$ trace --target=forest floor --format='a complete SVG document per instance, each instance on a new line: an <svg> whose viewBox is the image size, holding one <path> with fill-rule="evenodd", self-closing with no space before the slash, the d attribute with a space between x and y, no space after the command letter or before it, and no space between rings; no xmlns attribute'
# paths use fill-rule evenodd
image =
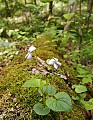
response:
<svg viewBox="0 0 93 120"><path fill-rule="evenodd" d="M25 8L23 7L21 11L20 9L16 12L14 17L10 17L2 19L1 18L0 27L1 25L0 34L0 38L1 36L0 43L0 120L89 120L93 120L93 110L86 110L79 100L73 100L72 97L77 96L76 92L72 88L73 85L76 85L80 83L81 79L77 77L77 72L78 74L77 68L81 66L78 62L74 62L74 60L78 61L77 53L79 46L72 46L72 41L70 40L70 41L66 43L65 39L63 39L64 44L68 44L68 46L63 46L59 43L58 39L62 38L62 30L59 30L55 29L55 20L57 25L60 29L63 29L64 25L65 24L61 24L61 20L55 16L50 16L47 14L42 14L42 16L38 13L30 14L29 10L29 6L26 10L27 10L25 13ZM34 88L26 88L22 87L24 83L28 80L33 79L31 78L38 79L39 79L47 81L48 85L53 85L56 89L57 92L65 92L70 96L72 104L72 111L70 112L54 112L51 110L49 114L44 116L38 115L37 115L33 109L34 104L40 102L43 98L41 94ZM60 67L59 65L57 70L52 66L47 65L47 60L51 59L56 57L61 64L61 65ZM32 59L30 60L26 59L25 57L28 52L29 47L33 45L36 47L36 52L35 50L32 54ZM78 69L82 71L83 70L89 68L92 74L91 74L93 77L93 66L92 64L88 64L87 63L88 67L84 66L84 62L83 61L82 69ZM72 58L66 56L66 53L72 52L70 51L74 49L76 49L75 56L72 56ZM87 98L86 96L86 100L89 100L89 98L93 97L93 90L91 91L86 92ZM89 90L93 88L93 84L88 84L85 86L87 86ZM74 37L70 35L72 34L67 34L67 37L70 36L72 37L70 39L74 39ZM84 71L86 75L86 71ZM61 48L60 50L58 49Z"/></svg>

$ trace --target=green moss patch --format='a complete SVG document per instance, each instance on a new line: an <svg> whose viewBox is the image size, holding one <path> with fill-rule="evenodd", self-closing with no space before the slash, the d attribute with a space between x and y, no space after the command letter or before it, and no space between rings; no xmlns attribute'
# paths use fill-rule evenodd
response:
<svg viewBox="0 0 93 120"><path fill-rule="evenodd" d="M36 114L33 110L33 105L42 99L39 93L33 88L22 88L22 86L26 80L28 80L33 77L40 78L55 86L58 92L61 91L67 92L70 96L74 95L75 94L71 89L66 82L57 75L52 76L50 75L42 75L40 74L36 75L32 74L32 70L34 67L38 67L37 64L36 55L42 59L46 61L48 59L52 59L50 58L54 57L58 58L62 65L59 69L58 67L58 72L65 73L65 71L68 71L71 78L75 77L74 76L74 72L73 68L70 67L66 65L66 64L59 55L58 51L56 50L54 46L56 45L55 42L48 42L53 40L51 38L50 36L44 36L40 38L37 38L37 42L33 43L37 49L36 48L36 52L33 52L33 59L31 60L26 60L25 58L26 52L25 52L18 56L16 56L9 66L4 68L1 73L2 74L3 74L2 78L0 80L0 88L1 94L0 92L1 102L1 107L2 113L5 113L4 119L9 120L15 119L19 120L20 119L39 120L59 120L60 116L59 113L54 113L56 112L51 111L49 115L45 116L41 116L37 115ZM72 99L73 108L71 112L67 113L68 112L63 112L62 115L64 120L84 120L84 111L80 103L76 102L75 103Z"/></svg>

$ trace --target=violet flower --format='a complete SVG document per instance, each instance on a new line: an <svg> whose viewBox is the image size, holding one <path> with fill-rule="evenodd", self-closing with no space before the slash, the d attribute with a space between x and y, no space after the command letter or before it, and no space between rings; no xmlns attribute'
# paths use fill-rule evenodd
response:
<svg viewBox="0 0 93 120"><path fill-rule="evenodd" d="M32 54L30 53L26 53L28 54L24 57L27 59L30 59L31 61L32 57Z"/></svg>
<svg viewBox="0 0 93 120"><path fill-rule="evenodd" d="M59 60L56 58L54 58L49 61L48 62L49 65L53 65L55 69L57 69L59 65L60 67L61 65L61 63L57 61Z"/></svg>
<svg viewBox="0 0 93 120"><path fill-rule="evenodd" d="M36 47L33 46L33 45L28 49L28 53L29 51L30 53L34 51L35 49L36 51Z"/></svg>
<svg viewBox="0 0 93 120"><path fill-rule="evenodd" d="M26 59L30 59L31 61L32 57L32 53L35 49L36 51L36 47L35 47L32 45L28 50L28 52L26 56L25 57Z"/></svg>

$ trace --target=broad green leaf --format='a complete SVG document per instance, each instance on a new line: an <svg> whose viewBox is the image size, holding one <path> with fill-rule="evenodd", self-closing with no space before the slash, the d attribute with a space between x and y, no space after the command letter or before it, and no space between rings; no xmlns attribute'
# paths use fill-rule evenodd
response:
<svg viewBox="0 0 93 120"><path fill-rule="evenodd" d="M86 78L83 78L81 84L90 83L92 84L92 78L90 77Z"/></svg>
<svg viewBox="0 0 93 120"><path fill-rule="evenodd" d="M74 15L74 13L68 13L70 14L65 14L63 15L65 19L66 17L67 20L72 18Z"/></svg>
<svg viewBox="0 0 93 120"><path fill-rule="evenodd" d="M93 110L93 98L90 99L90 100L85 103L85 106L87 110Z"/></svg>
<svg viewBox="0 0 93 120"><path fill-rule="evenodd" d="M75 90L76 93L80 93L88 91L87 90L87 88L85 86L79 85L78 85Z"/></svg>
<svg viewBox="0 0 93 120"><path fill-rule="evenodd" d="M53 0L40 0L41 2L46 3L51 1Z"/></svg>
<svg viewBox="0 0 93 120"><path fill-rule="evenodd" d="M75 0L69 0L69 5L73 4Z"/></svg>
<svg viewBox="0 0 93 120"><path fill-rule="evenodd" d="M29 80L28 80L24 83L22 87L41 87L46 84L46 81L39 79L33 78Z"/></svg>
<svg viewBox="0 0 93 120"><path fill-rule="evenodd" d="M88 71L82 68L78 67L77 70L79 74L87 74L88 72Z"/></svg>
<svg viewBox="0 0 93 120"><path fill-rule="evenodd" d="M50 111L51 110L47 107L43 107L41 103L36 103L38 104L35 104L33 108L35 112L39 115L45 115L49 113Z"/></svg>
<svg viewBox="0 0 93 120"><path fill-rule="evenodd" d="M81 85L73 85L72 88L73 90L75 87L75 92L78 93L86 92L87 90L87 88L85 86Z"/></svg>
<svg viewBox="0 0 93 120"><path fill-rule="evenodd" d="M51 97L46 100L46 105L51 109L54 111L66 111L70 112L72 108L71 100L68 94L64 92L60 92L56 94L55 93L54 97Z"/></svg>
<svg viewBox="0 0 93 120"><path fill-rule="evenodd" d="M45 94L43 93L50 95L52 95L56 93L56 90L54 86L50 85L46 86L44 86L41 88L39 88L38 92L41 94Z"/></svg>

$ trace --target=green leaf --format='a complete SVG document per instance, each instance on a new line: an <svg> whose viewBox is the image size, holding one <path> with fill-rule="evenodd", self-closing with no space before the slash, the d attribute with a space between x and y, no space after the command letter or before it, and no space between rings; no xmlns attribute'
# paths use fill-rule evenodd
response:
<svg viewBox="0 0 93 120"><path fill-rule="evenodd" d="M74 15L74 13L68 13L70 14L65 14L63 15L65 19L66 17L67 20L72 18Z"/></svg>
<svg viewBox="0 0 93 120"><path fill-rule="evenodd" d="M36 103L38 104L35 104L33 108L35 112L39 115L45 115L49 113L50 111L51 110L47 107L44 108L41 103Z"/></svg>
<svg viewBox="0 0 93 120"><path fill-rule="evenodd" d="M41 2L46 3L51 1L53 0L40 0Z"/></svg>
<svg viewBox="0 0 93 120"><path fill-rule="evenodd" d="M81 84L90 83L92 84L92 78L90 77L86 78L83 78Z"/></svg>
<svg viewBox="0 0 93 120"><path fill-rule="evenodd" d="M56 94L55 93L54 97L51 97L46 100L46 105L51 109L54 111L66 111L70 112L72 108L71 100L68 94L64 92L60 92Z"/></svg>
<svg viewBox="0 0 93 120"><path fill-rule="evenodd" d="M73 4L75 0L69 0L69 5Z"/></svg>
<svg viewBox="0 0 93 120"><path fill-rule="evenodd" d="M25 32L20 31L21 36L22 35L25 35L27 33Z"/></svg>
<svg viewBox="0 0 93 120"><path fill-rule="evenodd" d="M82 99L83 97L83 100L86 96L86 93L81 93L83 94L79 94Z"/></svg>
<svg viewBox="0 0 93 120"><path fill-rule="evenodd" d="M28 80L24 83L22 87L41 87L46 84L46 81L39 79L33 78L29 80Z"/></svg>
<svg viewBox="0 0 93 120"><path fill-rule="evenodd" d="M43 93L50 95L52 95L56 93L56 90L54 86L50 85L46 86L44 86L41 88L39 88L38 92L41 94L45 94Z"/></svg>
<svg viewBox="0 0 93 120"><path fill-rule="evenodd" d="M67 41L69 41L65 38L61 38L63 39L61 40L64 45L67 45Z"/></svg>
<svg viewBox="0 0 93 120"><path fill-rule="evenodd" d="M75 89L77 86L78 85L72 85L72 89Z"/></svg>
<svg viewBox="0 0 93 120"><path fill-rule="evenodd" d="M73 84L72 89L75 89L75 92L78 93L86 92L87 90L87 88L85 86L81 85L74 85Z"/></svg>
<svg viewBox="0 0 93 120"><path fill-rule="evenodd" d="M62 56L65 58L68 58L68 55L66 54Z"/></svg>
<svg viewBox="0 0 93 120"><path fill-rule="evenodd" d="M72 99L75 100L79 100L79 97L77 95L76 97L72 96Z"/></svg>
<svg viewBox="0 0 93 120"><path fill-rule="evenodd" d="M4 29L2 27L0 30L0 36L1 34L2 33Z"/></svg>
<svg viewBox="0 0 93 120"><path fill-rule="evenodd" d="M7 30L6 32L9 37L13 34L14 30Z"/></svg>
<svg viewBox="0 0 93 120"><path fill-rule="evenodd" d="M85 74L83 75L81 74L76 76L82 78L86 76Z"/></svg>
<svg viewBox="0 0 93 120"><path fill-rule="evenodd" d="M87 110L93 110L93 99L92 97L89 101L85 102L85 106Z"/></svg>
<svg viewBox="0 0 93 120"><path fill-rule="evenodd" d="M79 73L80 74L87 74L88 72L88 71L82 68L78 67L77 70Z"/></svg>

